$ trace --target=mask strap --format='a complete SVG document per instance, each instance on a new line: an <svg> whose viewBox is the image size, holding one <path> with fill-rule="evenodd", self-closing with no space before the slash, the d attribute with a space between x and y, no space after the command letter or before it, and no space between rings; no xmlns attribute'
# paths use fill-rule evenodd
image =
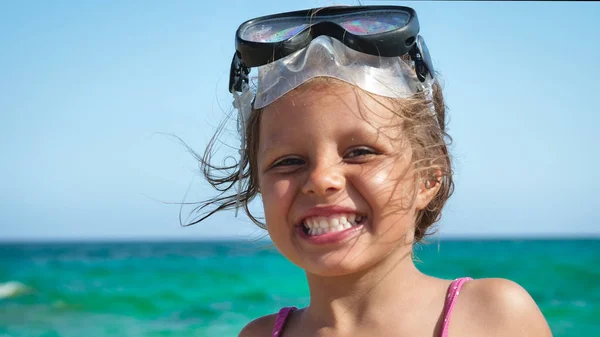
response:
<svg viewBox="0 0 600 337"><path fill-rule="evenodd" d="M442 131L444 130L444 126L440 124L440 122L438 114L435 108L433 93L433 81L435 81L428 76L427 75L429 83L423 90L425 95L425 99L429 101L429 107L431 114L432 114L435 121L438 126Z"/></svg>
<svg viewBox="0 0 600 337"><path fill-rule="evenodd" d="M251 105L253 96L249 88L248 84L244 82L242 85L242 90L241 94L234 90L233 93L234 99L233 106L238 111L237 124L238 133L241 135L241 143L240 148L238 151L239 155L238 180L237 192L235 210L235 217L237 217L240 205L241 205L242 181L243 174L244 158L246 146L246 139L245 134L246 128L246 124L249 118L251 110Z"/></svg>

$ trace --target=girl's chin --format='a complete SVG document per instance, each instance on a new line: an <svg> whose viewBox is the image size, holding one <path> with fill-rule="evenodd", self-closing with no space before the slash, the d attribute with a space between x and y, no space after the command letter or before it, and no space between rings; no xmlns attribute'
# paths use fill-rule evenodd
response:
<svg viewBox="0 0 600 337"><path fill-rule="evenodd" d="M302 262L301 268L305 270L306 273L312 277L340 277L355 274L365 269L367 261L364 262L365 256L357 256L350 254L334 254L310 260L305 259Z"/></svg>

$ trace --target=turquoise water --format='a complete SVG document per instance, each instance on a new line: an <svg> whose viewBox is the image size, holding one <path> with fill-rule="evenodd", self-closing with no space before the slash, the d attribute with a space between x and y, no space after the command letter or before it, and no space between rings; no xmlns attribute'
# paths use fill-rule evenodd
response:
<svg viewBox="0 0 600 337"><path fill-rule="evenodd" d="M245 323L258 316L274 312L283 306L308 304L307 289L302 271L289 263L266 243L230 242L198 242L172 243L104 243L0 244L0 336L98 336L236 336ZM548 319L555 336L600 336L600 240L561 240L543 241L506 240L502 241L443 241L431 244L417 249L419 268L430 274L449 279L467 275L473 277L504 277L518 282L530 292Z"/></svg>

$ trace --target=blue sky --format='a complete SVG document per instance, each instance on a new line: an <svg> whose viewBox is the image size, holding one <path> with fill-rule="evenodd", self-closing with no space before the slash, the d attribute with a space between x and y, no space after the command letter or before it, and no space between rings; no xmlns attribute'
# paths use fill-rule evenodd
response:
<svg viewBox="0 0 600 337"><path fill-rule="evenodd" d="M188 202L215 195L199 177L197 164L179 143L161 133L176 134L200 152L232 103L227 86L235 30L242 21L260 15L333 4L328 1L235 1L224 2L174 1L104 1L0 2L0 240L33 239L197 239L228 236L239 239L260 238L264 233L244 218L225 213L191 228L179 228L179 207L159 202L181 202L189 186ZM598 98L600 94L600 3L532 2L385 2L415 7L436 68L442 74L449 111L457 190L446 208L441 225L441 236L600 236L600 185L596 175L600 142ZM224 142L237 147L239 140L230 136ZM362 1L365 5L384 2Z"/></svg>

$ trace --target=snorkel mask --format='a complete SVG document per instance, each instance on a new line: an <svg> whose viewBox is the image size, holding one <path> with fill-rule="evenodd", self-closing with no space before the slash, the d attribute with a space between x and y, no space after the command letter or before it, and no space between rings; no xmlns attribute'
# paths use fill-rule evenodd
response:
<svg viewBox="0 0 600 337"><path fill-rule="evenodd" d="M430 98L434 75L433 65L423 38L418 34L419 26L416 13L412 8L399 6L344 6L311 9L265 16L249 20L241 24L236 33L236 50L231 64L229 88L234 97L234 106L238 113L238 129L242 139L239 165L238 192L235 215L239 210L246 142L245 135L246 124L252 110L265 107L308 80L318 77L331 77L347 82L373 94L393 98L407 98L420 92ZM249 75L251 68L257 68L258 74L251 80Z"/></svg>

